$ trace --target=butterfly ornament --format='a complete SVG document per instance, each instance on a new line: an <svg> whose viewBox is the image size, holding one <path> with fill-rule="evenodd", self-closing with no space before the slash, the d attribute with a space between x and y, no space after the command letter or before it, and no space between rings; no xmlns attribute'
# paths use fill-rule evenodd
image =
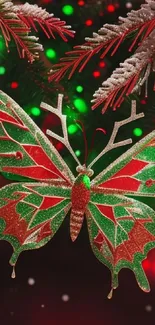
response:
<svg viewBox="0 0 155 325"><path fill-rule="evenodd" d="M8 178L17 182L5 186L0 189L0 239L9 241L14 249L10 262L13 267L12 277L16 277L14 268L19 255L24 250L40 248L46 244L57 232L69 210L71 210L70 217L70 235L73 243L78 236L85 216L87 221L90 243L95 256L110 269L112 278L111 289L108 299L112 297L112 291L118 287L118 273L123 268L130 268L134 273L141 289L148 292L150 287L142 266L142 262L146 257L148 252L155 247L155 210L137 199L141 197L155 197L155 131L150 133L123 154L93 179L93 166L104 154L115 148L132 143L131 139L115 142L116 135L121 126L143 117L143 113L137 114L135 102L133 102L130 117L120 122L115 122L113 132L107 145L101 152L87 167L81 164L70 145L68 137L66 116L62 114L62 104L63 96L59 94L57 108L41 103L43 109L53 113L60 118L62 126L62 137L47 129L47 134L63 143L77 162L76 174L79 174L75 177L56 149L49 140L19 105L0 90L0 173Z"/></svg>

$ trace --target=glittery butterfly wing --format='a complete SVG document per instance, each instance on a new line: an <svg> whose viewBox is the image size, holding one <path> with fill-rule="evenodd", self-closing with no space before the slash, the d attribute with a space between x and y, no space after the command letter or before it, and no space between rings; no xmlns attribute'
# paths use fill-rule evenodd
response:
<svg viewBox="0 0 155 325"><path fill-rule="evenodd" d="M52 144L23 110L10 98L2 92L0 92L0 171L3 175L7 175L8 178L20 181L19 183L8 185L0 189L0 239L4 239L10 242L14 248L14 253L11 259L11 264L14 265L21 250L37 248L44 245L55 233L62 222L70 207L70 192L74 181L74 177L68 167ZM51 108L63 119L63 115L60 112L62 105L62 96L60 95L58 101L58 109ZM64 142L67 143L66 139L65 126L64 127ZM46 106L46 104L41 105Z"/></svg>
<svg viewBox="0 0 155 325"><path fill-rule="evenodd" d="M149 285L141 264L146 257L149 250L155 247L155 214L154 210L143 203L129 197L141 197L141 200L147 201L147 197L155 198L155 130L136 144L96 177L91 184L91 198L88 207L87 216L90 240L93 250L98 259L111 269L112 277L112 288L116 288L118 284L118 273L122 267L129 267L135 273L139 286L145 291L149 291Z"/></svg>
<svg viewBox="0 0 155 325"><path fill-rule="evenodd" d="M52 180L59 180L60 182L64 181L70 184L75 180L71 172L55 148L37 126L23 110L8 96L1 91L0 92L0 172L15 180L29 180L50 182ZM54 109L58 112L61 107L61 101L59 101L58 106L59 109Z"/></svg>
<svg viewBox="0 0 155 325"><path fill-rule="evenodd" d="M54 235L61 225L63 220L71 206L70 194L71 188L67 186L58 184L53 185L45 183L13 183L15 184L8 185L0 189L0 239L8 241L13 247L14 251L10 260L10 264L14 266L20 253L25 250L41 248L40 247L45 245Z"/></svg>

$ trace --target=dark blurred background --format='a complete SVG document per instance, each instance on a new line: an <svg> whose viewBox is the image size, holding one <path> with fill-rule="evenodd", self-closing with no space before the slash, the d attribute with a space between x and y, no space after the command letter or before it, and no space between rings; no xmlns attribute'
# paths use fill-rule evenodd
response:
<svg viewBox="0 0 155 325"><path fill-rule="evenodd" d="M11 279L12 270L8 263L12 250L11 246L5 242L0 242L0 258L1 262L0 277L0 325L9 325L13 324L20 325L96 325L155 324L155 251L151 251L143 264L151 285L151 293L147 294L139 289L133 274L128 270L121 270L119 278L119 287L114 294L113 299L109 301L107 297L110 290L110 272L96 259L91 250L88 237L87 228L85 222L79 237L75 243L71 242L69 231L69 216L68 216L51 242L44 247L37 251L23 252L18 261L16 269L16 279ZM130 115L131 99L136 99L138 112L144 111L145 117L121 129L117 138L121 140L132 137L134 143L146 134L154 129L155 117L155 111L153 87L153 76L150 77L148 94L148 98L144 97L143 90L140 97L136 96L127 99L123 105L115 113L110 109L102 116L100 107L92 112L90 102L96 89L101 85L102 81L109 77L114 69L130 55L128 51L130 39L125 41L114 57L108 56L102 61L98 56L94 57L81 74L76 73L69 82L66 77L58 86L54 83L48 83L47 72L51 68L52 64L58 62L65 52L71 50L74 45L83 44L85 36L92 36L93 31L97 32L104 23L116 23L119 15L124 16L132 9L138 9L144 1L138 0L86 0L82 1L60 0L40 0L35 2L30 0L30 4L38 4L66 22L76 31L75 40L69 39L67 44L58 37L54 40L46 38L42 31L39 32L40 40L44 46L45 51L41 55L42 63L35 63L31 65L19 58L13 43L8 54L2 38L0 45L1 49L0 60L0 73L1 89L17 101L41 128L44 133L47 128L57 131L60 127L59 123L52 115L39 111L39 105L42 100L52 104L56 103L58 92L62 92L65 94L63 111L67 114L68 128L70 140L77 155L82 163L84 158L84 145L81 130L76 126L75 119L81 120L84 124L87 136L88 146L92 150L90 159L96 156L107 143L116 120L122 120ZM103 158L96 164L95 169L96 174L127 149L123 147L116 150ZM58 143L54 143L74 173L76 165L65 148ZM91 145L96 128L102 128L106 129L106 136L102 133L96 133L92 149ZM1 176L0 187L8 182ZM64 8L68 5L70 9L70 15ZM150 205L155 208L154 199ZM138 134L135 129L139 130Z"/></svg>

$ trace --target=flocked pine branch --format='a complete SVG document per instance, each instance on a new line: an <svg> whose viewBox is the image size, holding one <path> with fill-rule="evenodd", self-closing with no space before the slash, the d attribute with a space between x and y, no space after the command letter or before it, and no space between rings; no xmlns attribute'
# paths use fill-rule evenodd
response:
<svg viewBox="0 0 155 325"><path fill-rule="evenodd" d="M70 30L71 26L67 26L65 21L61 21L59 18L55 18L53 14L49 14L46 10L41 8L36 5L31 5L28 3L23 4L25 5L17 5L13 6L13 12L16 13L21 21L23 21L28 27L34 29L37 33L38 31L38 25L49 39L52 35L52 37L55 38L55 34L57 34L65 41L67 41L67 36L73 37L74 35L74 31Z"/></svg>
<svg viewBox="0 0 155 325"><path fill-rule="evenodd" d="M30 62L34 62L33 61L37 56L38 58L38 52L42 50L42 46L38 43L37 44L38 39L34 36L29 36L30 29L29 29L27 25L23 23L13 11L13 3L10 1L0 0L0 28L6 44L7 49L9 46L9 42L13 39L15 43L20 57L27 57Z"/></svg>
<svg viewBox="0 0 155 325"><path fill-rule="evenodd" d="M130 46L129 50L130 52L137 43L138 45L138 40L145 40L155 27L155 0L146 0L147 4L143 4L140 9L136 11L132 10L127 16L126 18L120 17L119 20L120 25L105 24L97 33L93 33L93 38L86 38L86 43L82 45L74 47L73 51L68 52L66 53L67 57L61 59L62 62L57 64L53 65L52 70L50 72L49 81L55 80L58 81L63 78L65 74L69 72L69 79L71 78L77 68L80 69L77 71L81 72L93 56L101 52L100 57L102 60L111 49L111 56L114 55L121 44L130 34L134 33L135 38Z"/></svg>
<svg viewBox="0 0 155 325"><path fill-rule="evenodd" d="M14 6L11 1L0 0L0 28L6 44L7 49L9 47L9 43L12 39L15 42L19 55L22 58L27 57L30 62L33 62L35 58L38 58L38 52L43 50L42 45L37 42L39 40L34 36L30 36L31 29L34 29L37 33L37 24L39 25L47 36L48 37L54 37L54 33L59 34L66 42L68 36L73 36L73 32L69 30L70 26L66 26L65 22L61 21L41 8L36 5L29 5L28 3L21 5Z"/></svg>
<svg viewBox="0 0 155 325"><path fill-rule="evenodd" d="M130 46L129 51L130 51L136 46L138 46L136 53L119 66L121 67L114 72L111 78L109 78L95 94L95 103L92 108L94 108L106 101L103 111L104 113L109 104L115 109L117 107L122 103L125 95L129 95L132 91L137 90L149 76L151 69L151 61L153 58L153 52L152 48L146 48L148 44L154 47L154 36L153 32L155 28L155 0L146 0L146 4L143 4L140 9L136 11L132 10L125 18L120 17L119 19L120 25L114 25L106 24L96 33L94 33L92 38L86 38L86 43L83 45L74 47L74 51L66 53L68 57L60 59L62 62L53 66L49 77L49 81L54 80L58 81L69 72L69 77L70 79L77 68L81 72L90 59L97 53L101 53L100 58L104 58L107 53L111 50L111 55L114 55L121 44L128 36L133 34L133 40Z"/></svg>
<svg viewBox="0 0 155 325"><path fill-rule="evenodd" d="M135 91L140 91L142 86L146 81L146 98L147 96L147 83L152 67L154 70L155 40L155 29L146 40L142 44L137 50L135 54L128 59L123 63L121 63L119 68L114 71L110 78L107 79L98 90L94 94L95 99L91 100L94 104L92 108L93 109L100 105L104 102L104 106L101 113L104 113L109 105L114 110L120 106L124 99L125 95L128 95Z"/></svg>

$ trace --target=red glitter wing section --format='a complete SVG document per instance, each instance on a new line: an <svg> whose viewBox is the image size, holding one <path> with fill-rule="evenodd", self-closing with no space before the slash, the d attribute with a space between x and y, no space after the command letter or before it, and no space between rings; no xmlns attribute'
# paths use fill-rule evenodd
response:
<svg viewBox="0 0 155 325"><path fill-rule="evenodd" d="M64 200L64 198L60 197L62 198L58 197L44 197L43 201L40 207L40 210L48 209L49 208L56 205Z"/></svg>
<svg viewBox="0 0 155 325"><path fill-rule="evenodd" d="M137 221L135 222L134 226L128 235L129 238L117 247L116 246L115 255L115 263L116 265L119 261L120 260L126 260L132 262L134 257L135 253L138 252L144 253L144 248L146 244L150 242L155 241L155 236L154 236L142 225L146 223L146 220L141 222Z"/></svg>
<svg viewBox="0 0 155 325"><path fill-rule="evenodd" d="M52 235L52 232L50 222L46 222L48 223L44 223L46 224L43 226L38 234L36 241L38 243L45 238L46 238Z"/></svg>
<svg viewBox="0 0 155 325"><path fill-rule="evenodd" d="M143 225L138 222L135 222L134 226L128 235L129 238L121 244L114 249L112 245L101 231L99 231L97 235L94 239L94 245L98 248L99 252L104 251L103 249L105 245L109 245L108 246L113 256L113 261L114 265L118 265L117 264L120 260L124 260L129 262L133 262L134 256L136 252L144 253L144 248L147 243L153 241L155 241L155 236L154 236L147 231L143 226Z"/></svg>
<svg viewBox="0 0 155 325"><path fill-rule="evenodd" d="M133 176L139 172L145 167L149 164L146 162L140 161L136 159L132 159L131 161L122 168L116 173L107 181L104 182L99 185L99 187L104 188L112 189L117 190L132 191L137 192L142 182L140 181L131 176Z"/></svg>
<svg viewBox="0 0 155 325"><path fill-rule="evenodd" d="M100 251L102 247L103 243L105 239L105 237L101 231L98 231L96 238L95 236L93 242L94 244L98 249Z"/></svg>
<svg viewBox="0 0 155 325"><path fill-rule="evenodd" d="M140 181L127 176L123 176L125 177L120 177L116 178L114 177L111 179L101 184L100 185L99 187L103 188L126 191L138 191L139 188L142 182Z"/></svg>
<svg viewBox="0 0 155 325"><path fill-rule="evenodd" d="M128 239L123 241L122 243L115 247L111 245L110 241L108 239L105 235L101 230L99 230L97 235L94 239L93 242L96 247L101 251L103 250L103 244L107 244L114 258L114 265L118 265L117 264L120 260L124 260L129 262L133 262L134 256L137 252L144 253L144 248L146 244L150 242L155 241L155 236L150 233L145 227L145 223L153 221L150 219L143 219L141 220L135 220L134 226L128 234ZM130 216L126 217L127 220L131 218ZM117 227L117 223L115 222L115 223Z"/></svg>
<svg viewBox="0 0 155 325"><path fill-rule="evenodd" d="M148 163L135 159L132 160L115 174L114 175L113 177L129 176L133 176L134 175L140 171L146 166L148 165Z"/></svg>
<svg viewBox="0 0 155 325"><path fill-rule="evenodd" d="M108 241L104 234L99 230L97 236L94 238L93 243L98 250L103 253L106 259L112 264L114 264L114 256L113 252L114 254L113 248L110 242L108 242Z"/></svg>
<svg viewBox="0 0 155 325"><path fill-rule="evenodd" d="M20 214L16 211L17 204L23 200L27 195L26 193L19 193L18 195L18 199L13 200L9 199L5 200L7 203L7 204L1 207L0 210L0 217L4 220L6 224L5 229L3 232L4 235L10 235L15 237L16 238L17 238L21 245L22 245L26 238L26 237L30 235L34 230L32 230L28 231L27 228L28 227L27 223L24 219L20 218ZM35 207L34 209L34 214L35 212Z"/></svg>
<svg viewBox="0 0 155 325"><path fill-rule="evenodd" d="M41 180L58 179L58 175L57 175L51 172L53 171L48 170L42 166L34 166L30 167L3 167L3 171L15 174L33 179L40 181Z"/></svg>
<svg viewBox="0 0 155 325"><path fill-rule="evenodd" d="M101 213L102 214L115 223L116 223L115 217L114 214L113 209L112 207L98 204L96 204L96 206L99 210Z"/></svg>
<svg viewBox="0 0 155 325"><path fill-rule="evenodd" d="M11 123L16 124L17 122L17 120L13 117L6 113L2 111L0 111L0 121L8 122Z"/></svg>
<svg viewBox="0 0 155 325"><path fill-rule="evenodd" d="M52 178L59 178L59 177L64 178L63 174L59 171L59 170L52 162L46 154L42 147L29 145L23 145L23 147L25 150L27 152L37 165L42 165L46 168L50 170L54 174L58 176L56 177L56 176Z"/></svg>
<svg viewBox="0 0 155 325"><path fill-rule="evenodd" d="M10 235L18 239L19 243L22 245L30 235L32 235L37 229L38 231L36 239L36 242L38 242L45 238L46 236L50 236L52 235L52 231L50 227L50 221L46 222L40 226L41 225L39 225L34 228L30 230L28 230L28 225L25 219L21 218L20 214L16 211L17 204L23 200L27 195L23 193L20 193L18 199L14 200L7 200L7 205L4 206L0 208L0 216L4 221L5 219L6 226L4 232L3 230L3 235ZM32 213L36 214L37 208L34 208L34 212Z"/></svg>
<svg viewBox="0 0 155 325"><path fill-rule="evenodd" d="M16 238L21 246L28 244L33 244L38 243L49 236L53 236L59 223L61 224L61 218L54 227L54 230L52 230L52 221L59 212L65 216L65 209L68 204L68 200L65 202L65 197L56 195L57 187L52 186L50 192L51 196L42 195L37 192L38 185L32 185L32 189L26 185L19 183L21 184L14 184L8 185L0 190L2 198L4 199L0 199L0 219L5 220L5 225L4 229L0 231L0 239L5 239L6 235L10 235L10 241L7 236L7 240L13 244L13 239L11 238ZM39 225L38 222L32 227L28 227L30 226L34 220L34 218L39 215ZM33 197L33 203L27 199ZM47 183L46 188L51 187ZM46 213L46 219L44 214L44 210ZM52 212L53 207L55 212ZM59 207L59 203L61 206ZM64 205L60 204L63 203Z"/></svg>
<svg viewBox="0 0 155 325"><path fill-rule="evenodd" d="M18 119L16 119L12 116L6 113L7 112L0 111L0 122L6 122L16 125L20 128L22 129L29 130L25 127L20 123L19 123Z"/></svg>

